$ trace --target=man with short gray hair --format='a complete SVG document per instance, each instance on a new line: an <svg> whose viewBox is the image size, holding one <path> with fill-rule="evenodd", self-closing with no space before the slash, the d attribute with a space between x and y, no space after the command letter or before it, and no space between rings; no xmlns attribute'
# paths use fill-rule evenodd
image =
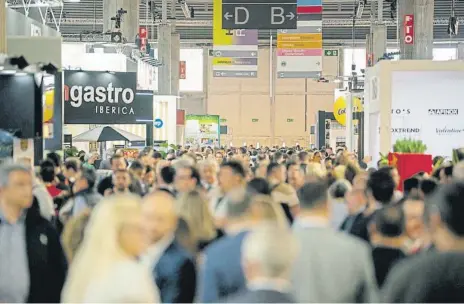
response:
<svg viewBox="0 0 464 304"><path fill-rule="evenodd" d="M247 235L242 246L242 265L246 280L246 289L232 296L226 298L225 302L232 303L296 303L290 293L291 289L290 280L291 272L294 261L298 253L298 244L296 239L289 230L278 226L267 224L263 224L262 226L254 230Z"/></svg>
<svg viewBox="0 0 464 304"><path fill-rule="evenodd" d="M29 168L22 165L9 162L0 165L0 303L21 303L28 302L51 303L59 303L61 291L66 276L66 259L59 240L59 235L49 221L41 217L37 201L33 204L32 183L32 176Z"/></svg>
<svg viewBox="0 0 464 304"><path fill-rule="evenodd" d="M218 189L217 177L218 171L218 167L216 161L215 161L211 159L207 159L199 162L198 166L201 179L201 183L202 185L208 193L217 189Z"/></svg>

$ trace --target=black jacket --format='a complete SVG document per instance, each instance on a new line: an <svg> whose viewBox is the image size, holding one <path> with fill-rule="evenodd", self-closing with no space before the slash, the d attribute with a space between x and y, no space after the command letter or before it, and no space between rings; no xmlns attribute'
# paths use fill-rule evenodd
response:
<svg viewBox="0 0 464 304"><path fill-rule="evenodd" d="M194 261L192 256L190 256L175 240L165 251L154 268L154 273L155 281L160 291L161 303L193 303L196 287L196 270Z"/></svg>
<svg viewBox="0 0 464 304"><path fill-rule="evenodd" d="M30 287L28 299L28 303L60 303L60 297L62 288L65 280L67 269L67 262L61 245L59 236L56 230L49 221L43 218L40 214L37 201L35 199L33 206L27 211L25 223L26 227L26 244L29 268L30 283Z"/></svg>

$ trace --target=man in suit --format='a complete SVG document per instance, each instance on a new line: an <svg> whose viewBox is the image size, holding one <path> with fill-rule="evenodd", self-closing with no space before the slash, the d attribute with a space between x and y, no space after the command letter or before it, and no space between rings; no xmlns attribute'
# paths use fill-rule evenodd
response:
<svg viewBox="0 0 464 304"><path fill-rule="evenodd" d="M174 197L178 196L175 190L173 185L175 173L176 173L174 168L169 164L169 162L162 160L157 163L156 171L157 181L157 187L159 191L163 191L169 193Z"/></svg>
<svg viewBox="0 0 464 304"><path fill-rule="evenodd" d="M464 223L463 219L464 209L464 181L453 181L438 188L425 202L426 207L424 217L434 245L435 249L423 254L418 254L402 261L396 265L389 274L382 289L383 302L388 303L464 303L464 297L463 287L464 283Z"/></svg>
<svg viewBox="0 0 464 304"><path fill-rule="evenodd" d="M224 302L233 303L295 303L295 301L290 293L291 288L290 283L291 268L298 252L297 241L290 231L284 228L268 224L267 223L246 235L242 250L242 265L246 280L246 289L243 290L225 299Z"/></svg>
<svg viewBox="0 0 464 304"><path fill-rule="evenodd" d="M110 163L111 161L111 169L113 172L113 174L108 176L101 180L99 184L97 189L98 191L101 195L105 195L105 193L108 189L112 190L114 186L113 181L114 174L118 171L125 170L127 169L127 165L125 160L124 157L118 154L116 154L111 157Z"/></svg>
<svg viewBox="0 0 464 304"><path fill-rule="evenodd" d="M403 249L407 239L405 236L405 216L401 206L394 205L385 207L377 211L374 215L369 227L370 238L373 246L372 254L378 286L381 288L388 274L395 264L407 257Z"/></svg>
<svg viewBox="0 0 464 304"><path fill-rule="evenodd" d="M251 211L252 199L253 195L246 192L244 188L232 191L225 197L226 205L226 213L227 223L225 227L226 236L225 236L213 243L205 249L204 254L201 258L203 264L200 269L199 284L199 302L208 303L213 303L239 291L246 287L245 277L241 265L241 260L242 244L247 234L259 221L258 217Z"/></svg>
<svg viewBox="0 0 464 304"><path fill-rule="evenodd" d="M295 266L293 270L292 283L295 293L296 300L303 303L328 302L336 303L341 302L378 302L378 290L374 273L370 247L364 242L355 237L337 231L331 226L330 219L331 218L328 205L328 191L326 182L319 181L306 184L298 191L301 209L293 227L294 234L301 244L300 254L295 261Z"/></svg>
<svg viewBox="0 0 464 304"><path fill-rule="evenodd" d="M145 196L143 206L144 214L148 220L150 239L152 243L143 260L153 268L153 277L160 291L160 295L162 303L192 303L195 295L196 279L196 272L193 257L176 241L174 236L178 223L178 219L175 207L175 198L170 194L163 191L158 191Z"/></svg>
<svg viewBox="0 0 464 304"><path fill-rule="evenodd" d="M18 164L6 163L0 166L0 303L23 303L27 302L44 303L60 303L60 296L66 275L67 266L65 256L60 241L58 233L49 221L41 217L37 200L33 201L32 186L32 177L28 168Z"/></svg>

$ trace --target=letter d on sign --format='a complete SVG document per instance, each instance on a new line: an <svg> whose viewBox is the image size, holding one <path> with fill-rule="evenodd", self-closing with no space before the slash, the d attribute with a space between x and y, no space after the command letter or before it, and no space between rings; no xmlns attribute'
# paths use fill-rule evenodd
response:
<svg viewBox="0 0 464 304"><path fill-rule="evenodd" d="M271 7L271 24L275 24L279 25L284 23L285 19L284 14L284 9L281 7Z"/></svg>
<svg viewBox="0 0 464 304"><path fill-rule="evenodd" d="M243 7L235 7L235 24L247 24L249 20L249 12L247 8ZM245 13L245 19L242 21L239 20L239 12L242 11Z"/></svg>

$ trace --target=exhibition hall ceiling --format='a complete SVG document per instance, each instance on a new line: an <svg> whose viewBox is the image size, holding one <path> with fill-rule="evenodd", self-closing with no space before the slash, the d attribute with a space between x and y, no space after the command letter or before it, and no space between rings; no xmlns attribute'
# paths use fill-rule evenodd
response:
<svg viewBox="0 0 464 304"><path fill-rule="evenodd" d="M328 42L347 42L352 39L359 40L364 40L369 30L371 11L371 5L376 8L377 4L375 0L369 0L360 20L359 18L353 32L352 25L352 20L355 4L359 0L323 0L324 9L323 16L324 20L323 37ZM60 30L67 41L77 41L80 33L92 31L101 31L103 26L103 0L80 0L80 2L67 2L70 0L64 0L64 16L62 20ZM212 32L213 0L185 0L189 6L194 8L196 18L186 19L179 4L176 5L176 18L179 22L178 29L182 40L199 41L212 39ZM450 40L447 30L448 18L450 17L453 0L435 0L435 18L434 37L438 40ZM396 19L392 19L390 4L391 0L384 0L383 18L388 24L388 39L396 39ZM140 11L141 24L151 24L154 16L147 9L147 0L141 0ZM455 12L457 17L464 17L464 1L455 1ZM259 35L259 39L266 40L271 35L275 36L276 31L262 30ZM148 27L154 29L153 34L149 34L149 38L156 39L156 25ZM161 0L154 0L157 11L161 11ZM464 40L464 33L460 32L454 39ZM59 14L60 8L56 7L54 11L57 17ZM50 27L55 27L53 22L49 22ZM14 1L21 2L17 0L8 0L9 2ZM24 9L16 8L20 11ZM175 0L176 3L181 0ZM159 17L155 15L155 19Z"/></svg>

